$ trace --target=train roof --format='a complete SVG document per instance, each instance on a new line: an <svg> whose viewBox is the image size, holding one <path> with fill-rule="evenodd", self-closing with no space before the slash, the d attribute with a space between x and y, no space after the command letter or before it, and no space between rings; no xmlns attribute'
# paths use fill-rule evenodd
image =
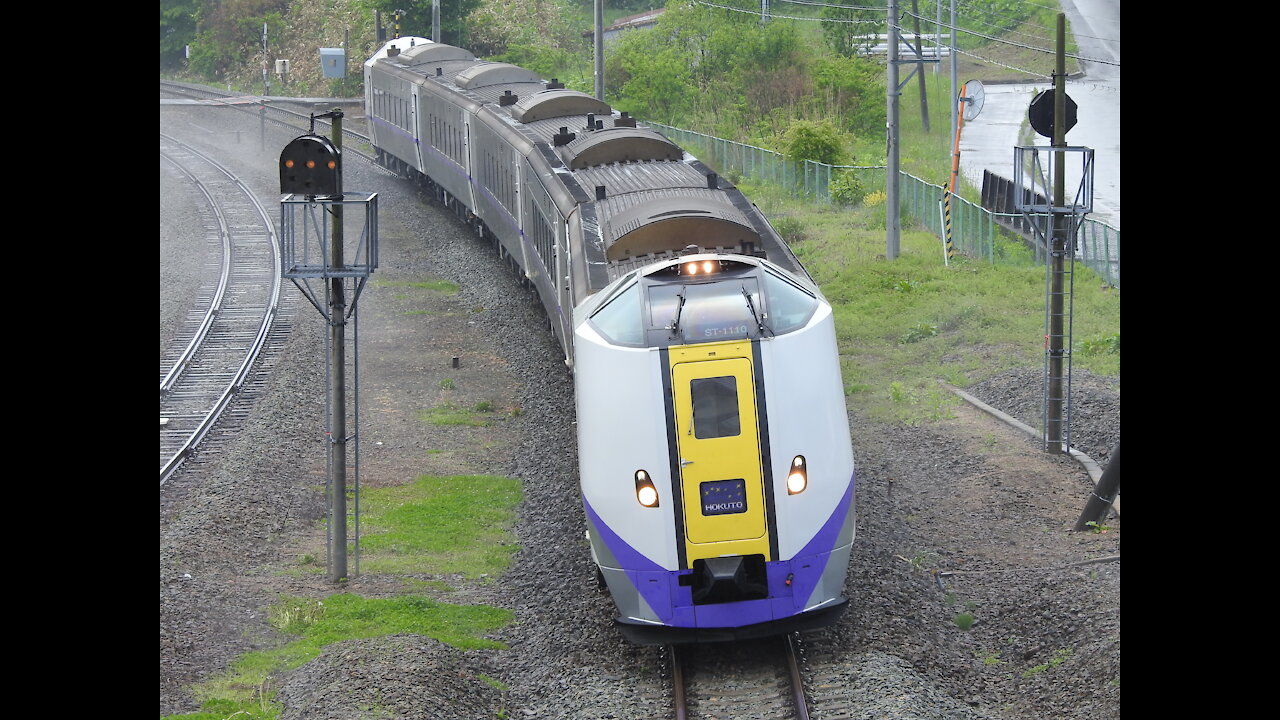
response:
<svg viewBox="0 0 1280 720"><path fill-rule="evenodd" d="M403 38L387 43L367 64L382 62L386 69L414 82L431 80L488 109L485 114L531 143L543 145L542 154L555 166L557 159L588 199L593 193L599 246L610 266L607 273L613 277L638 261L650 261L683 252L687 246L743 252L760 252L794 273L807 275L797 260L752 204L737 189L662 134L613 109L608 103L582 92L564 88L558 81L544 82L537 74L515 65L480 60L467 50L421 38Z"/></svg>
<svg viewBox="0 0 1280 720"><path fill-rule="evenodd" d="M367 68L378 61L387 58L393 51L396 55L422 45L437 45L428 39L416 36L408 36L388 41L363 63Z"/></svg>
<svg viewBox="0 0 1280 720"><path fill-rule="evenodd" d="M527 96L518 102L512 112L513 118L519 122L529 124L539 120L577 115L584 116L588 114L609 115L612 111L611 106L601 100L580 91L559 88L555 88Z"/></svg>

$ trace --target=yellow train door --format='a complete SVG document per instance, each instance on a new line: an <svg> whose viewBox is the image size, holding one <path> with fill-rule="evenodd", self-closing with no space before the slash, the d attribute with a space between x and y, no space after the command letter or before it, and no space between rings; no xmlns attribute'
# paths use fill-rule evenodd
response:
<svg viewBox="0 0 1280 720"><path fill-rule="evenodd" d="M672 348L670 357L681 499L687 567L700 558L760 554L770 561L764 480L762 476L755 387L750 342L700 345L695 348Z"/></svg>

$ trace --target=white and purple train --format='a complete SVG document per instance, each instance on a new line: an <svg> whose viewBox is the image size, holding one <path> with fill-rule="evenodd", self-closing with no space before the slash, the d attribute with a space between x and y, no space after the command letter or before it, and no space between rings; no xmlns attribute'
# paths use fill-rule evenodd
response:
<svg viewBox="0 0 1280 720"><path fill-rule="evenodd" d="M593 560L618 609L620 628L635 643L728 640L818 627L833 622L848 602L842 592L855 530L854 466L831 307L780 237L740 191L662 135L595 98L512 65L482 61L462 49L415 37L390 41L365 64L367 118L381 162L422 183L495 247L539 296L575 381L581 489Z"/></svg>

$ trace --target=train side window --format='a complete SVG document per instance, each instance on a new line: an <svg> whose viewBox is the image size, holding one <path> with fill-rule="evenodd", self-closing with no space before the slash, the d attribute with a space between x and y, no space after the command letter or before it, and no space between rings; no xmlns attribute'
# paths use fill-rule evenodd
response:
<svg viewBox="0 0 1280 720"><path fill-rule="evenodd" d="M695 438L702 439L738 436L741 432L736 378L732 376L725 376L690 380L693 409L693 426Z"/></svg>

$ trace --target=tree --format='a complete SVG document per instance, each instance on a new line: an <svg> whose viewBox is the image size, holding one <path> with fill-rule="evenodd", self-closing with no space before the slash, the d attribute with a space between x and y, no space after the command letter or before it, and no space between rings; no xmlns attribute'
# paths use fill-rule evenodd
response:
<svg viewBox="0 0 1280 720"><path fill-rule="evenodd" d="M852 56L875 45L878 41L877 35L885 32L887 25L886 13L882 10L824 7L822 15L826 19L822 21L823 30L826 41L833 51L844 56ZM853 0L851 4L858 4Z"/></svg>
<svg viewBox="0 0 1280 720"><path fill-rule="evenodd" d="M190 69L211 79L218 78L248 57L260 56L263 24L267 25L271 36L277 36L284 26L282 14L288 6L288 0L203 0L196 15L197 33L192 43L192 55L190 59Z"/></svg>
<svg viewBox="0 0 1280 720"><path fill-rule="evenodd" d="M825 105L823 112L828 116L838 116L843 127L859 136L871 136L883 131L886 120L885 87L885 74L883 65L875 60L862 57L836 57L817 59L812 69L814 87L822 94Z"/></svg>
<svg viewBox="0 0 1280 720"><path fill-rule="evenodd" d="M186 56L185 48L196 39L197 17L200 9L199 0L160 0L160 68L179 67Z"/></svg>
<svg viewBox="0 0 1280 720"><path fill-rule="evenodd" d="M410 35L430 38L432 34L432 0L368 0L367 7L381 11L384 23L390 23L395 10L404 10L405 14L400 18L400 36ZM469 49L468 16L481 6L483 0L439 0L441 29L441 42Z"/></svg>

